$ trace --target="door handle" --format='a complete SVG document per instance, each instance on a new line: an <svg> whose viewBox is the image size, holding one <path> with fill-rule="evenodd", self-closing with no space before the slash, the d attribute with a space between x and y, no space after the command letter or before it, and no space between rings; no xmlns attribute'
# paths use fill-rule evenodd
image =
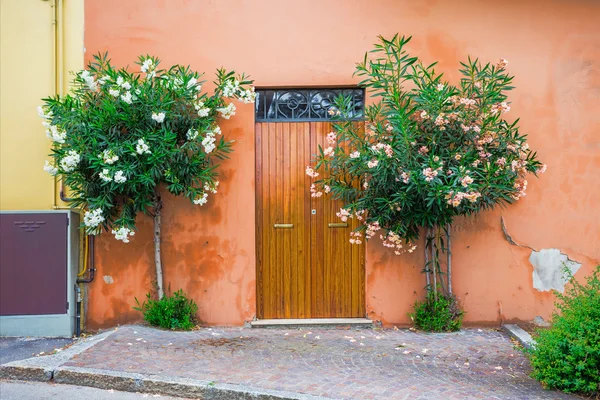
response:
<svg viewBox="0 0 600 400"><path fill-rule="evenodd" d="M348 224L346 223L329 223L328 226L330 228L339 228L348 227Z"/></svg>
<svg viewBox="0 0 600 400"><path fill-rule="evenodd" d="M273 227L276 228L289 229L293 228L294 225L292 224L274 224Z"/></svg>

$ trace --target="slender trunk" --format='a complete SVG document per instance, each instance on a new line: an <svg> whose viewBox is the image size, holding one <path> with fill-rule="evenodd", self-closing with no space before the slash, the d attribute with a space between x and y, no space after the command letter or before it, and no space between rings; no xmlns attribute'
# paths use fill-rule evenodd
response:
<svg viewBox="0 0 600 400"><path fill-rule="evenodd" d="M451 225L447 223L446 228L446 237L447 249L446 247L447 255L447 281L448 291L449 295L452 295L452 277L451 254L451 233L450 235Z"/></svg>
<svg viewBox="0 0 600 400"><path fill-rule="evenodd" d="M430 292L431 290L430 274L429 255L429 245L430 229L428 228L426 229L425 240L425 244L424 248L425 252L425 269L426 279L427 291Z"/></svg>
<svg viewBox="0 0 600 400"><path fill-rule="evenodd" d="M164 296L163 281L162 265L161 260L161 219L162 201L159 193L157 191L155 195L154 214L153 218L154 224L154 252L156 272L157 287L158 293L158 298L160 299Z"/></svg>
<svg viewBox="0 0 600 400"><path fill-rule="evenodd" d="M432 253L433 278L433 283L434 297L436 301L437 299L437 267L438 263L436 246L435 229L434 227L434 237L432 241L431 249Z"/></svg>

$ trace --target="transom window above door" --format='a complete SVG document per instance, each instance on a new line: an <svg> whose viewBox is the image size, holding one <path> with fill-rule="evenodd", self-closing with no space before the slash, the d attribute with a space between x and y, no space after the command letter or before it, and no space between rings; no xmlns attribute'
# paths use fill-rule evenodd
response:
<svg viewBox="0 0 600 400"><path fill-rule="evenodd" d="M352 87L344 88L312 88L260 89L256 90L257 95L255 104L256 122L270 122L317 121L328 121L334 117L328 112L334 105L336 98L340 95L350 98L351 103L349 115L349 119L362 119L364 115L364 103L365 93L363 88Z"/></svg>

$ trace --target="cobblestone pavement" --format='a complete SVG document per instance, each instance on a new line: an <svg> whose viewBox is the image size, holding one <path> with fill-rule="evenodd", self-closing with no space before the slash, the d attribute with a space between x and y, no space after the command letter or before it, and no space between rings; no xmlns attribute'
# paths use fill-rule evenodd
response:
<svg viewBox="0 0 600 400"><path fill-rule="evenodd" d="M171 332L140 326L125 326L103 341L72 359L65 365L72 366L190 378L221 383L237 384L260 388L296 392L337 399L566 399L573 398L562 393L543 390L538 383L528 377L529 366L526 359L513 345L506 335L494 330L471 329L449 334L432 334L411 332L407 330L374 330L310 329L294 330L270 329L215 328L189 332Z"/></svg>

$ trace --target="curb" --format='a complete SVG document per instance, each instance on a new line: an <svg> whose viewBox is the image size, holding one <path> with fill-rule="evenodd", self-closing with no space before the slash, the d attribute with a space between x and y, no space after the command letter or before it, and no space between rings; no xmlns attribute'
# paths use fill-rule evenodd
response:
<svg viewBox="0 0 600 400"><path fill-rule="evenodd" d="M68 384L123 391L167 395L177 397L193 398L211 400L245 400L249 399L264 400L326 400L328 398L283 391L260 389L243 386L208 382L191 379L161 376L156 376L124 372L74 367L59 367L54 372L54 383Z"/></svg>
<svg viewBox="0 0 600 400"><path fill-rule="evenodd" d="M528 332L525 331L516 324L508 324L502 326L502 329L510 335L513 338L518 341L521 345L528 349L534 348L536 344L535 340L531 336Z"/></svg>

